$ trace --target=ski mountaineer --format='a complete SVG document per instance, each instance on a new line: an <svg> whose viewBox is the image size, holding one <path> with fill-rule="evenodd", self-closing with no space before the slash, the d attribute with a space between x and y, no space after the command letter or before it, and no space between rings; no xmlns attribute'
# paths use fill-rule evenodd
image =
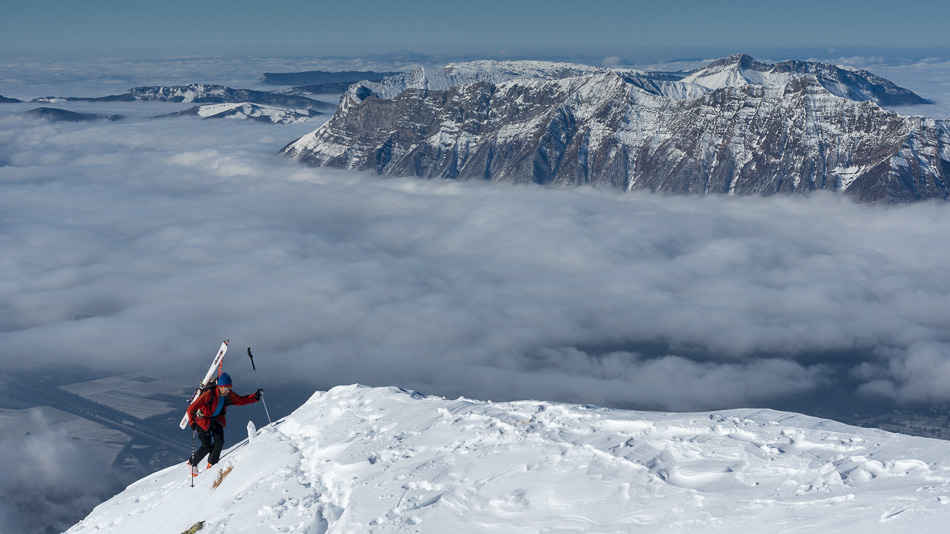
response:
<svg viewBox="0 0 950 534"><path fill-rule="evenodd" d="M245 396L240 396L232 391L232 381L228 373L222 373L217 379L217 386L209 389L197 397L187 409L187 415L190 427L197 433L202 446L187 460L192 469L192 476L197 476L197 467L206 454L208 454L208 469L218 462L224 443L224 428L226 424L225 414L228 405L244 405L256 403L261 399L262 389L258 389L255 393Z"/></svg>

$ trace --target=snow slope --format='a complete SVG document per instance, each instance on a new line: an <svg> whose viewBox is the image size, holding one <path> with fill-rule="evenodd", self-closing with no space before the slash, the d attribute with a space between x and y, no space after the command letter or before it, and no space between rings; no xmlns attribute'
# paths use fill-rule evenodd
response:
<svg viewBox="0 0 950 534"><path fill-rule="evenodd" d="M859 428L796 414L751 409L685 414L625 411L533 401L497 403L427 397L400 389L342 386L316 395L289 417L251 434L252 439L229 449L214 470L200 474L192 489L183 463L146 477L99 507L67 533L180 533L203 521L202 533L277 532L479 533L488 532L776 532L939 532L950 519L950 443ZM242 429L230 428L229 439L242 437ZM215 488L219 471L233 468Z"/></svg>

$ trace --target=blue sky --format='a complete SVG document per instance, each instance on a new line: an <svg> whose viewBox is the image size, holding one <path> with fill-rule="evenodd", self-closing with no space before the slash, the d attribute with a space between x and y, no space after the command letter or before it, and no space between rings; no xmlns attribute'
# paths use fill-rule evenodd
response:
<svg viewBox="0 0 950 534"><path fill-rule="evenodd" d="M623 53L647 47L687 50L709 47L735 51L762 49L832 49L846 53L860 49L950 47L945 24L950 18L950 3L938 0L882 1L835 1L801 0L794 2L667 0L663 2L602 0L481 0L476 2L363 0L357 2L290 0L206 0L147 2L109 0L32 2L6 1L0 21L0 54L9 57L19 55L97 55L239 53L363 54L408 50L431 53L461 52L522 55L593 50L597 53Z"/></svg>

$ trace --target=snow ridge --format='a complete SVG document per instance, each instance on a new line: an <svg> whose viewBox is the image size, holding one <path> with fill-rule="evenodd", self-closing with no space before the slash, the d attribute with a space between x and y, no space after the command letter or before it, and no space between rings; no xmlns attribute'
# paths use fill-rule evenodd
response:
<svg viewBox="0 0 950 534"><path fill-rule="evenodd" d="M332 109L332 105L302 96L244 89L237 89L215 84L192 83L183 85L165 86L146 86L134 87L123 93L101 97L45 97L33 99L32 102L46 103L76 101L95 102L130 101L161 101L203 104L222 103L256 104L266 106L277 106L301 112L319 112Z"/></svg>
<svg viewBox="0 0 950 534"><path fill-rule="evenodd" d="M783 86L795 79L804 75L813 76L819 84L835 96L857 101L871 101L883 106L892 105L913 105L929 103L925 99L865 70L838 66L826 63L798 61L787 61L774 64L759 62L745 54L736 54L712 63L687 75L682 81L700 85L713 90L729 87L741 87L745 85L760 85Z"/></svg>
<svg viewBox="0 0 950 534"><path fill-rule="evenodd" d="M406 73L385 78L378 82L361 82L350 87L345 96L357 103L371 94L377 98L390 99L409 89L428 90L447 90L456 86L483 82L497 84L514 81L524 82L554 80L575 77L601 75L607 73L614 73L650 92L673 98L695 97L706 93L710 90L694 83L679 82L679 76L667 73L653 73L632 69L619 69L558 62L536 61L508 61L483 60L449 64L441 69L419 66Z"/></svg>
<svg viewBox="0 0 950 534"><path fill-rule="evenodd" d="M750 409L688 414L638 412L534 401L498 403L429 397L397 388L344 386L317 393L292 415L259 431L249 426L253 438L227 450L218 466L198 477L192 490L184 463L164 470L138 482L97 508L67 534L122 532L181 533L201 520L208 533L264 532L494 532L568 530L578 532L787 532L789 528L807 526L811 531L860 532L937 532L950 518L950 443L859 428L790 413ZM216 486L218 471L226 474Z"/></svg>
<svg viewBox="0 0 950 534"><path fill-rule="evenodd" d="M155 117L158 118L188 116L196 116L204 118L248 119L267 123L280 124L287 124L304 122L320 113L311 110L301 111L272 106L260 105L246 102L232 103L208 104L197 106L171 114Z"/></svg>

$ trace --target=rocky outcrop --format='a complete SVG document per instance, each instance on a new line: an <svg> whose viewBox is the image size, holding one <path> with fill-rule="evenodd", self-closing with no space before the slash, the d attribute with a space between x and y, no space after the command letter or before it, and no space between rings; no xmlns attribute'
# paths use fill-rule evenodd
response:
<svg viewBox="0 0 950 534"><path fill-rule="evenodd" d="M27 116L42 118L54 122L85 122L101 120L115 121L123 119L123 115L108 115L81 113L57 108L45 107L40 107L22 113Z"/></svg>

